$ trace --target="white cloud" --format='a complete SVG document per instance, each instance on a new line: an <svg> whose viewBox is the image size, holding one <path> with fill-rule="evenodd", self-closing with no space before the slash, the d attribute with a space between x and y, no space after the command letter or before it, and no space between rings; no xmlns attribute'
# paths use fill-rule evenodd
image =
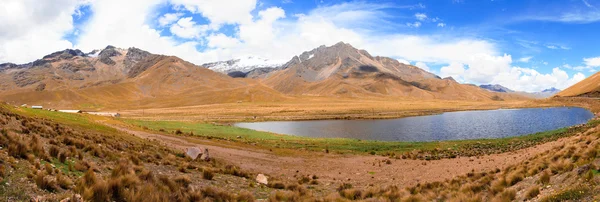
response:
<svg viewBox="0 0 600 202"><path fill-rule="evenodd" d="M465 69L463 64L457 62L453 62L446 66L442 67L440 70L440 76L443 78L448 77L452 77L456 80L459 81L463 81L462 76L465 72Z"/></svg>
<svg viewBox="0 0 600 202"><path fill-rule="evenodd" d="M257 0L200 0L202 1L194 0L170 0L170 3L181 6L194 13L199 13L210 20L210 27L215 29L224 24L237 24L248 23L252 21L252 15L249 13L254 10L257 4Z"/></svg>
<svg viewBox="0 0 600 202"><path fill-rule="evenodd" d="M208 29L208 25L198 25L194 22L192 17L185 17L187 18L182 18L177 21L177 23L173 24L170 28L171 33L172 33L177 36L183 38L197 38L205 34L205 33Z"/></svg>
<svg viewBox="0 0 600 202"><path fill-rule="evenodd" d="M447 25L444 23L439 23L438 22L437 27L444 27Z"/></svg>
<svg viewBox="0 0 600 202"><path fill-rule="evenodd" d="M586 66L596 67L600 67L600 57L594 57L590 58L584 58L583 61L584 59L584 64L588 65Z"/></svg>
<svg viewBox="0 0 600 202"><path fill-rule="evenodd" d="M211 35L207 37L208 43L208 47L215 48L232 48L240 44L240 42L238 39L227 36L224 34L221 33L217 34Z"/></svg>
<svg viewBox="0 0 600 202"><path fill-rule="evenodd" d="M550 49L558 49L558 47L553 45L547 45L546 47Z"/></svg>
<svg viewBox="0 0 600 202"><path fill-rule="evenodd" d="M408 61L404 59L397 59L397 61L403 64L409 65L412 64Z"/></svg>
<svg viewBox="0 0 600 202"><path fill-rule="evenodd" d="M557 67L553 69L551 73L546 74L542 74L533 69L516 67L512 67L509 72L504 72L496 76L492 82L502 85L515 90L531 92L537 92L552 87L563 89L567 88L584 79L586 76L581 73L576 73L571 77L563 70Z"/></svg>
<svg viewBox="0 0 600 202"><path fill-rule="evenodd" d="M416 62L414 66L418 67L426 71L431 72L431 70L427 64L423 62Z"/></svg>
<svg viewBox="0 0 600 202"><path fill-rule="evenodd" d="M38 59L47 54L59 50L69 48L73 46L70 42L64 39L64 35L74 31L72 16L84 2L76 0L62 0L48 1L26 0L3 0L0 7L0 62L26 63Z"/></svg>
<svg viewBox="0 0 600 202"><path fill-rule="evenodd" d="M426 14L422 13L416 13L415 16L416 19L420 21L423 21L427 19L428 18Z"/></svg>
<svg viewBox="0 0 600 202"><path fill-rule="evenodd" d="M166 13L158 19L159 25L162 26L170 25L171 24L178 20L183 14L184 13Z"/></svg>
<svg viewBox="0 0 600 202"><path fill-rule="evenodd" d="M415 22L413 23L407 23L405 24L409 27L413 27L417 28L421 26L423 24L420 22Z"/></svg>
<svg viewBox="0 0 600 202"><path fill-rule="evenodd" d="M520 62L527 63L534 57L530 56L527 56L529 57L525 57L519 58L518 62L519 61Z"/></svg>

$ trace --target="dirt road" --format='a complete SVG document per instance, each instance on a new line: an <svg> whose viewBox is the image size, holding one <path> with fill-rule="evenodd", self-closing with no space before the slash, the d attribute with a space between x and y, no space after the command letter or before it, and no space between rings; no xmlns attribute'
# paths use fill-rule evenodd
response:
<svg viewBox="0 0 600 202"><path fill-rule="evenodd" d="M502 169L508 166L525 160L551 149L568 141L568 137L533 147L507 153L468 158L464 157L431 161L417 160L390 159L391 164L386 164L387 157L375 156L329 154L317 152L300 151L298 156L281 156L265 150L246 148L237 148L214 146L210 144L205 144L207 140L158 134L128 129L110 125L117 129L145 139L158 141L170 147L183 150L189 147L195 146L208 149L211 156L238 166L245 170L269 175L285 181L294 181L298 179L294 175L317 175L321 184L331 188L337 186L342 182L352 183L356 187L364 187L370 184L377 185L395 185L401 187L415 185L419 183L445 180L455 176L464 175L473 170L477 172L493 170L497 168Z"/></svg>

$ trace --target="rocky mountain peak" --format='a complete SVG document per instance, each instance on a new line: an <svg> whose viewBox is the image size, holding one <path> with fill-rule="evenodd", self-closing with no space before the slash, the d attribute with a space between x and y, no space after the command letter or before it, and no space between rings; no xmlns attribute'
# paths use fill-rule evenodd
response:
<svg viewBox="0 0 600 202"><path fill-rule="evenodd" d="M74 49L66 49L62 51L58 51L45 56L41 59L68 59L72 58L76 56L85 56L85 53L78 49L72 50Z"/></svg>
<svg viewBox="0 0 600 202"><path fill-rule="evenodd" d="M117 63L110 58L111 57L123 55L113 46L109 45L106 48L101 51L100 52L98 56L100 61L105 64L110 65L114 65Z"/></svg>

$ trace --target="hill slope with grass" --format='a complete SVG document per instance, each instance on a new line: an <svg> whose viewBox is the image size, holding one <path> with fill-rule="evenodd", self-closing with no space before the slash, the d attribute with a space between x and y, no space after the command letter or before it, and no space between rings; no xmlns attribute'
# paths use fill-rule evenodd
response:
<svg viewBox="0 0 600 202"><path fill-rule="evenodd" d="M576 96L585 97L600 97L600 72L598 72L587 78L562 91L556 94L556 96L565 97L578 97Z"/></svg>

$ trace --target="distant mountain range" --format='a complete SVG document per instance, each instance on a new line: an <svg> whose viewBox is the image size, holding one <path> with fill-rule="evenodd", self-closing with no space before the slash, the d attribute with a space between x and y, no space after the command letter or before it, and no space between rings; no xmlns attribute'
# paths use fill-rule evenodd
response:
<svg viewBox="0 0 600 202"><path fill-rule="evenodd" d="M546 98L551 97L560 92L560 90L553 87L544 90L539 92L529 92L515 91L501 85L497 84L488 84L486 85L480 85L479 87L493 92L508 93L514 93L533 98L538 98L536 99L542 98Z"/></svg>
<svg viewBox="0 0 600 202"><path fill-rule="evenodd" d="M489 84L487 85L480 85L479 87L486 89L491 91L504 93L507 92L516 92L512 90L501 85L496 84L492 85L493 84Z"/></svg>
<svg viewBox="0 0 600 202"><path fill-rule="evenodd" d="M436 75L411 65L403 64L392 58L376 56L371 56L366 50L359 50L348 44L341 42L331 46L321 46L293 57L287 62L283 63L252 57L204 64L203 68L176 57L153 54L137 48L123 49L111 46L87 53L70 49L59 51L27 64L0 63L0 99L15 104L45 104L81 108L134 108L184 106L214 103L286 100L291 96L312 96L370 98L383 97L408 97L418 99L480 100L506 100L527 98L516 94L492 92L472 85L461 84L450 78L442 79Z"/></svg>
<svg viewBox="0 0 600 202"><path fill-rule="evenodd" d="M262 58L258 57L248 56L242 58L216 62L202 64L202 66L215 71L227 74L232 77L238 78L239 77L245 77L256 78L267 73L272 71L280 67L285 64L285 61L276 61Z"/></svg>

